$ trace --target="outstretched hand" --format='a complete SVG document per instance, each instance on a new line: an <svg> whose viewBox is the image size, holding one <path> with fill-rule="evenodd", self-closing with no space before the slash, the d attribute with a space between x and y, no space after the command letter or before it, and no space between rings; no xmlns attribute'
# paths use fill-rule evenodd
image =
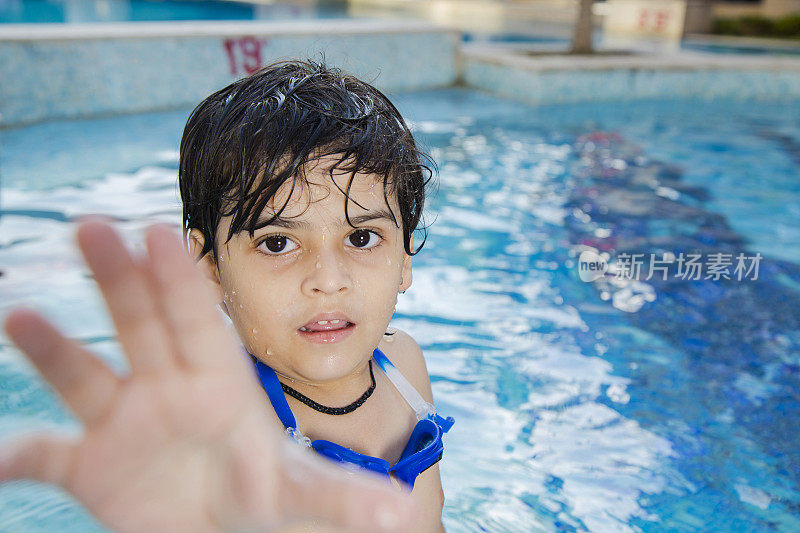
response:
<svg viewBox="0 0 800 533"><path fill-rule="evenodd" d="M78 228L78 244L102 292L131 367L129 376L120 377L76 342L64 336L38 314L23 309L12 312L6 320L6 331L83 423L85 432L77 437L44 432L23 436L0 449L0 482L24 477L62 486L102 522L117 531L168 531L273 530L300 520L315 519L341 527L373 531L403 530L414 513L410 500L378 480L350 474L287 442L254 378L252 368L215 310L216 302L175 235L167 227L151 227L146 234L147 257L133 259L115 232L103 222L88 222Z"/></svg>

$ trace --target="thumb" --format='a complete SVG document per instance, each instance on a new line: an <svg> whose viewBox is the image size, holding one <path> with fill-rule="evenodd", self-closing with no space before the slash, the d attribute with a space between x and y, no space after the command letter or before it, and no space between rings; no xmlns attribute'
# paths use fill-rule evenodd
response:
<svg viewBox="0 0 800 533"><path fill-rule="evenodd" d="M67 477L78 442L76 437L64 433L48 432L37 432L28 434L16 436L0 445L0 482L18 479L29 479L57 485L64 487L67 482Z"/></svg>
<svg viewBox="0 0 800 533"><path fill-rule="evenodd" d="M393 532L408 531L416 519L417 509L410 496L392 487L386 479L370 473L348 471L288 441L285 448L286 455L283 488L281 492L281 506L289 519L317 519L335 526L352 530L374 532Z"/></svg>

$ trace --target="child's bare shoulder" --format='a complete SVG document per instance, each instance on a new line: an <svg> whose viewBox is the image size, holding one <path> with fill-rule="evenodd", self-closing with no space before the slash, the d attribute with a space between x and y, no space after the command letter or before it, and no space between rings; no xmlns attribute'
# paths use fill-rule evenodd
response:
<svg viewBox="0 0 800 533"><path fill-rule="evenodd" d="M417 342L407 333L401 330L394 328L395 333L391 337L385 336L380 343L379 347L419 393L429 402L433 402L430 380L425 361L422 351Z"/></svg>

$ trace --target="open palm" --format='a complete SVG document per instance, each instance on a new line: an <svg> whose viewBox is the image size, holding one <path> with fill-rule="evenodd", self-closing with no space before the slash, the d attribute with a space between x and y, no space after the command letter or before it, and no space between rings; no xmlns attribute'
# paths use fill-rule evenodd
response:
<svg viewBox="0 0 800 533"><path fill-rule="evenodd" d="M78 229L78 244L104 296L130 364L130 375L120 378L99 360L32 311L16 310L6 318L6 331L84 424L85 431L78 437L43 433L22 436L0 453L0 479L31 478L63 486L102 522L118 531L168 530L172 531L267 530L279 528L300 519L318 519L335 525L366 530L402 530L412 514L409 501L379 481L349 474L294 446L289 445L254 378L252 368L217 315L213 297L175 236L164 226L147 230L147 258L134 260L112 228L100 222L88 222Z"/></svg>

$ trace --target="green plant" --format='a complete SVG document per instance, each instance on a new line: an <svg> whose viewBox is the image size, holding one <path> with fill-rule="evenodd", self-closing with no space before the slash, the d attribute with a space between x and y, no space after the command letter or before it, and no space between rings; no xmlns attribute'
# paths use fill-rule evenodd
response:
<svg viewBox="0 0 800 533"><path fill-rule="evenodd" d="M756 36L768 36L774 34L774 21L764 16L756 15L748 15L739 18L740 27L743 35Z"/></svg>
<svg viewBox="0 0 800 533"><path fill-rule="evenodd" d="M736 18L718 18L713 21L712 32L716 34L746 36L778 37L791 38L800 38L800 13L787 15L773 20L760 15L749 15Z"/></svg>
<svg viewBox="0 0 800 533"><path fill-rule="evenodd" d="M711 33L727 35L741 35L741 29L738 20L730 18L718 18L714 20Z"/></svg>
<svg viewBox="0 0 800 533"><path fill-rule="evenodd" d="M776 36L787 37L800 37L800 13L796 14L788 15L782 17L775 21L774 26L774 31Z"/></svg>

